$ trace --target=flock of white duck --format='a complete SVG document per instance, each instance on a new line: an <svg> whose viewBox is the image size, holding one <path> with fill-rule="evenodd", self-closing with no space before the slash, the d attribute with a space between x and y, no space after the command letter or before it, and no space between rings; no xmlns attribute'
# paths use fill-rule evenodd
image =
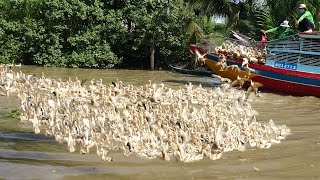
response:
<svg viewBox="0 0 320 180"><path fill-rule="evenodd" d="M250 47L230 42L224 42L221 46L217 46L215 49L215 51L216 53L225 54L226 56L233 57L233 58L246 60L249 62L263 64L265 63L266 49L262 49L254 47Z"/></svg>
<svg viewBox="0 0 320 180"><path fill-rule="evenodd" d="M86 84L78 79L65 81L31 75L27 75L20 72L14 72L6 67L0 67L0 90L3 95L8 95L12 92L17 92L20 102L21 121L28 121L32 123L35 133L45 132L46 134L54 136L57 141L66 143L70 152L78 150L83 154L93 150L106 161L113 161L109 151L122 151L125 156L134 155L149 159L162 158L167 161L173 159L184 162L192 162L200 160L206 157L212 160L220 159L223 153L235 150L242 151L247 147L269 148L274 143L278 143L291 133L285 125L275 125L273 121L259 123L256 119L257 112L253 110L246 100L244 91L232 88L227 84L214 88L208 88L196 87L190 84L175 90L167 87L163 84L152 84L151 82L144 86L125 85L120 81L107 84L103 84L102 80L93 80Z"/></svg>

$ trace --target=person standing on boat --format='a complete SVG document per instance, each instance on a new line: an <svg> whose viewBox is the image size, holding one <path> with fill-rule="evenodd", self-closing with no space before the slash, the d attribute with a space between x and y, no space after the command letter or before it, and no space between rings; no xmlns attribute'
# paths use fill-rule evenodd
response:
<svg viewBox="0 0 320 180"><path fill-rule="evenodd" d="M310 11L308 11L306 5L304 4L300 4L298 10L301 15L297 21L296 19L296 24L298 27L300 32L313 32L314 28L315 28L314 24L314 20L312 15Z"/></svg>
<svg viewBox="0 0 320 180"><path fill-rule="evenodd" d="M275 38L278 39L284 38L291 35L295 34L295 31L290 28L289 21L285 20L279 25L281 26L274 28L273 28L266 31L265 30L261 30L262 33L264 34L271 33L275 33Z"/></svg>

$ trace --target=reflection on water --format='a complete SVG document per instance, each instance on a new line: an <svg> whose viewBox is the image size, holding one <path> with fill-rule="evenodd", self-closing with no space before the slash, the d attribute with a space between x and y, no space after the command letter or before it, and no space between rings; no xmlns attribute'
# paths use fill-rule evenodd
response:
<svg viewBox="0 0 320 180"><path fill-rule="evenodd" d="M30 125L22 123L15 119L10 118L10 109L17 109L19 105L18 98L13 96L7 97L0 96L0 178L9 179L136 179L264 179L319 179L320 161L320 120L319 116L320 110L320 99L313 97L295 97L262 92L262 97L257 98L251 95L251 105L259 112L258 121L273 119L276 124L285 124L291 129L292 134L280 144L275 144L268 150L254 149L248 149L243 152L233 152L225 153L220 160L213 161L206 159L195 163L189 164L173 161L167 162L160 160L146 160L135 157L125 157L116 152L110 153L114 158L114 162L108 163L102 162L98 156L94 153L87 155L81 155L77 153L69 153L65 144L56 143L53 138L34 134ZM14 67L14 70L20 70L24 73L40 76L43 71L46 77L66 79L77 77L81 79L102 79L104 83L110 83L118 79L128 84L143 85L151 81L155 83L161 82L170 87L177 88L189 82L196 85L201 83L203 87L211 88L219 82L213 78L193 76L164 71L109 70L75 69L47 68L30 66Z"/></svg>

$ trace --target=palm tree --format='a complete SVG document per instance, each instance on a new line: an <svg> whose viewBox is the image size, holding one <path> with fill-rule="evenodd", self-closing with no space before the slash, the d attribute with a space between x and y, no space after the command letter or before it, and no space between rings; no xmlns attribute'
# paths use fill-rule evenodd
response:
<svg viewBox="0 0 320 180"><path fill-rule="evenodd" d="M253 0L240 0L236 1L232 0L189 0L192 6L203 14L210 16L216 16L225 17L227 21L227 26L229 30L233 29L238 28L238 24L243 20L248 19L248 17L250 17L251 8L253 3Z"/></svg>
<svg viewBox="0 0 320 180"><path fill-rule="evenodd" d="M188 26L188 32L189 36L188 45L193 44L199 43L202 38L203 38L204 34L202 28L196 23L196 19L189 19ZM196 54L192 54L190 64L191 68L195 68L195 67L197 64L198 60Z"/></svg>
<svg viewBox="0 0 320 180"><path fill-rule="evenodd" d="M195 9L199 10L201 14L205 14L210 16L215 15L221 16L228 17L233 15L233 11L231 5L230 0L187 0Z"/></svg>
<svg viewBox="0 0 320 180"><path fill-rule="evenodd" d="M225 17L227 21L227 31L232 30L236 30L249 36L255 38L259 37L259 33L260 29L268 29L279 26L280 23L284 20L289 20L291 25L294 25L294 21L298 18L297 8L299 4L303 3L307 5L308 9L314 16L315 23L320 20L320 0L290 0L292 1L284 0L188 0L201 14L220 16ZM318 26L317 22L315 25Z"/></svg>
<svg viewBox="0 0 320 180"><path fill-rule="evenodd" d="M198 24L196 21L196 19L189 19L188 26L189 39L188 44L194 44L200 42L201 38L202 39L204 35L204 33L202 29Z"/></svg>
<svg viewBox="0 0 320 180"><path fill-rule="evenodd" d="M320 4L319 0L311 0L307 1L301 0L293 0L289 2L285 0L266 0L264 5L258 9L257 10L255 14L256 22L257 22L256 26L261 28L262 29L268 29L279 26L280 23L284 20L289 20L293 28L294 26L294 22L299 16L298 11L297 13L297 8L301 3L305 3L307 6L309 11L313 14L315 22L318 22L320 19Z"/></svg>

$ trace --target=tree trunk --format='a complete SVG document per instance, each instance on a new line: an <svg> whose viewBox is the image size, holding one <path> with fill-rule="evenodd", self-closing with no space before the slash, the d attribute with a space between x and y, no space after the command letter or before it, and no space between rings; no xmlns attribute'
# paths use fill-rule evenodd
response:
<svg viewBox="0 0 320 180"><path fill-rule="evenodd" d="M154 38L151 39L150 54L150 61L151 65L150 63L151 67L151 70L154 70L154 59L155 49L154 42Z"/></svg>
<svg viewBox="0 0 320 180"><path fill-rule="evenodd" d="M197 56L196 54L191 54L191 58L190 67L191 69L195 69L197 61L198 61Z"/></svg>

